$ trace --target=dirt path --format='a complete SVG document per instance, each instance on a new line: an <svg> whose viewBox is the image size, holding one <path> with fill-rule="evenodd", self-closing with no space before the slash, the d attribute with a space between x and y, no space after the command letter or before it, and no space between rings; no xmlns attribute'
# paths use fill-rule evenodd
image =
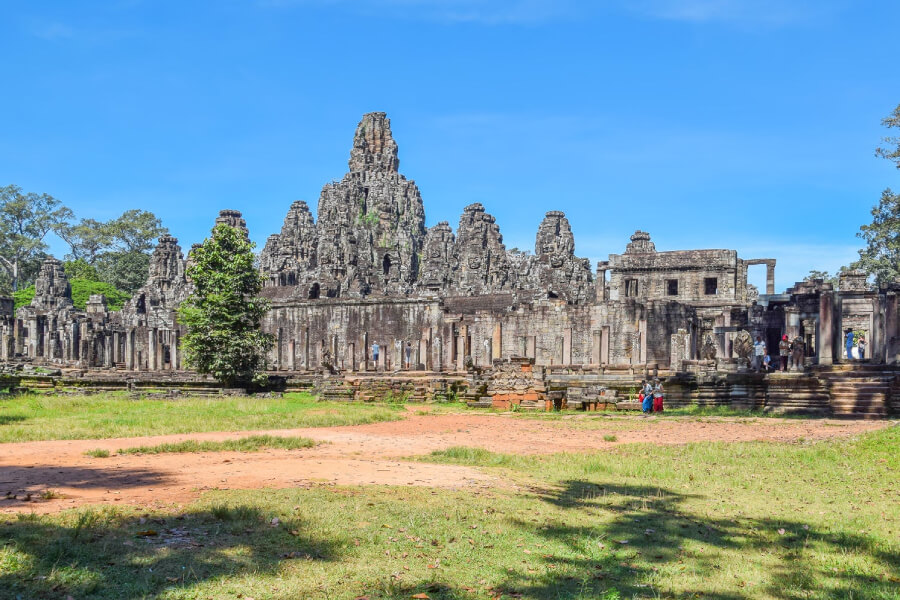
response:
<svg viewBox="0 0 900 600"><path fill-rule="evenodd" d="M640 442L675 444L697 441L773 441L810 440L857 434L889 426L890 422L775 419L710 418L644 418L637 416L606 418L569 417L552 421L520 418L510 415L484 414L428 415L415 406L406 420L359 426L242 432L222 432L97 440L74 440L0 444L0 512L53 512L81 504L107 502L146 506L187 503L208 489L294 488L320 482L354 485L376 484L442 487L497 486L495 478L473 468L402 461L399 457L418 455L453 446L471 446L512 453L544 453L604 449L616 444ZM93 458L83 455L88 449L107 449L112 453L121 448L188 440L222 440L261 433L286 436L305 436L325 443L310 449L288 451L272 450L254 453L223 452L182 454L127 455ZM52 489L63 497L43 500L39 494ZM614 442L602 440L605 434L617 436Z"/></svg>

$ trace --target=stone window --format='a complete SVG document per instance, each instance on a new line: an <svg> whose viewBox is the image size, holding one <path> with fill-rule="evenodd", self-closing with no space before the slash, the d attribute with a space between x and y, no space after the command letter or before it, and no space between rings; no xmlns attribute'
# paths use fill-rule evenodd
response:
<svg viewBox="0 0 900 600"><path fill-rule="evenodd" d="M624 281L625 295L627 297L638 297L638 279L627 279Z"/></svg>
<svg viewBox="0 0 900 600"><path fill-rule="evenodd" d="M678 296L678 279L666 279L666 294L669 296Z"/></svg>
<svg viewBox="0 0 900 600"><path fill-rule="evenodd" d="M717 289L718 279L715 277L708 277L704 279L704 291L705 295L717 295Z"/></svg>

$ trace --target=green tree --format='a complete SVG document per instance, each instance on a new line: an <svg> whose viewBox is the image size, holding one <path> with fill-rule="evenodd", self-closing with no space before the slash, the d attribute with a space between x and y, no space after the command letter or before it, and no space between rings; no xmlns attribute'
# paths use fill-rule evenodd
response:
<svg viewBox="0 0 900 600"><path fill-rule="evenodd" d="M194 290L178 309L178 320L189 329L183 340L184 361L199 372L209 374L229 386L248 384L258 376L265 363L266 354L273 344L273 336L260 332L260 322L268 308L268 301L257 296L262 288L263 278L254 265L253 245L241 231L224 224L219 224L212 231L212 236L191 252L192 264L187 273L193 283Z"/></svg>
<svg viewBox="0 0 900 600"><path fill-rule="evenodd" d="M82 219L79 223L62 229L59 235L70 245L70 252L66 257L74 261L81 260L96 268L99 280L132 294L146 282L151 252L158 237L169 232L152 212L133 209L124 212L120 217L103 223L92 219Z"/></svg>
<svg viewBox="0 0 900 600"><path fill-rule="evenodd" d="M880 147L876 149L876 155L889 160L895 163L898 169L900 169L900 136L886 136L882 139L889 147ZM882 124L889 129L900 129L900 105L898 105L890 115L882 120ZM889 146L896 146L893 149Z"/></svg>
<svg viewBox="0 0 900 600"><path fill-rule="evenodd" d="M73 217L72 211L48 194L23 193L21 188L15 185L0 188L0 266L7 274L13 291L18 290L25 263L34 262L42 256L46 247L44 239L51 231L62 229Z"/></svg>
<svg viewBox="0 0 900 600"><path fill-rule="evenodd" d="M900 276L900 197L889 188L883 191L879 204L871 210L873 219L871 224L861 226L857 236L867 241L867 246L859 251L860 258L852 264L853 268L860 269L873 277L877 285L885 285Z"/></svg>

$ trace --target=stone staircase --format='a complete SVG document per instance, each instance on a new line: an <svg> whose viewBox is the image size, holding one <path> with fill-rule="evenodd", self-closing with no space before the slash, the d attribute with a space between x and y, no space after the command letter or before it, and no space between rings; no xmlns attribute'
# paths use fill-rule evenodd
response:
<svg viewBox="0 0 900 600"><path fill-rule="evenodd" d="M900 370L880 365L850 364L846 365L836 365L826 369L817 370L819 379L823 381L830 395L830 407L832 415L838 417L873 418L884 418L900 415Z"/></svg>

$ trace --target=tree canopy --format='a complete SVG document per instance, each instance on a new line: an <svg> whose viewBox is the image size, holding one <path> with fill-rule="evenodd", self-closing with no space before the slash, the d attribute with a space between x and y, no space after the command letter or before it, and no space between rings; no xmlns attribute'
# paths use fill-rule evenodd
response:
<svg viewBox="0 0 900 600"><path fill-rule="evenodd" d="M273 335L260 332L260 322L269 307L268 301L257 296L262 289L263 277L255 267L254 246L241 231L224 224L218 224L212 231L212 236L191 252L191 265L186 273L193 283L194 290L178 309L178 320L189 329L182 344L186 364L200 372L212 375L229 386L250 384L259 375L259 371L264 367L266 354L273 343Z"/></svg>
<svg viewBox="0 0 900 600"><path fill-rule="evenodd" d="M900 169L900 136L893 136L889 135L882 138L882 141L888 146L884 147L880 147L876 149L876 155L891 161L895 163L897 168ZM882 120L882 124L889 129L900 129L900 105L898 105L890 115Z"/></svg>
<svg viewBox="0 0 900 600"><path fill-rule="evenodd" d="M876 285L883 286L900 278L900 195L895 194L889 187L883 191L879 202L871 211L872 223L861 226L857 236L866 241L867 246L859 251L859 259L852 264L853 268L862 270L875 280ZM890 145L896 145L896 148L880 147L875 151L877 155L893 162L900 168L900 136L886 136L882 140ZM886 117L881 123L889 128L900 128L900 104L890 116Z"/></svg>
<svg viewBox="0 0 900 600"><path fill-rule="evenodd" d="M119 218L104 222L84 218L76 224L61 228L59 235L69 244L70 252L66 257L75 261L80 260L95 268L99 279L129 293L135 292L146 280L150 254L158 237L169 232L152 212L133 209L125 211Z"/></svg>
<svg viewBox="0 0 900 600"><path fill-rule="evenodd" d="M49 232L63 228L73 217L73 213L58 200L48 194L24 193L16 184L0 188L0 266L5 272L14 291L18 290L24 267L39 265L47 246L44 240Z"/></svg>

